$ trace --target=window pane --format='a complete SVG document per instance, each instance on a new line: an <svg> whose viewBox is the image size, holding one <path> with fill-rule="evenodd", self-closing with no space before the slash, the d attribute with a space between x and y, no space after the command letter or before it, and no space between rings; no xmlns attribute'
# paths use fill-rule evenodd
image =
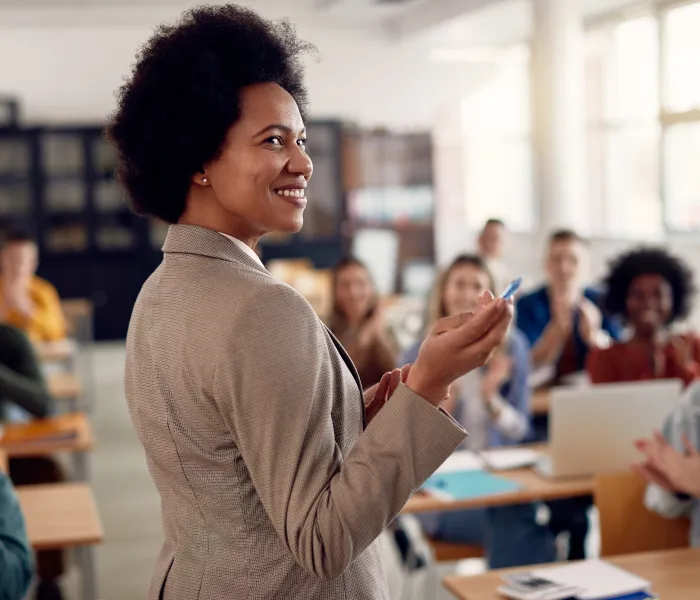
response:
<svg viewBox="0 0 700 600"><path fill-rule="evenodd" d="M502 218L514 231L531 231L535 225L535 210L533 194L531 140L529 136L517 138L502 138L467 140L465 151L465 175L467 210L467 220L475 230L480 227L487 218Z"/></svg>
<svg viewBox="0 0 700 600"><path fill-rule="evenodd" d="M662 213L659 192L658 158L659 144L659 127L655 124L624 127L607 132L603 143L604 161L605 229L605 233L629 237L657 235L662 231Z"/></svg>
<svg viewBox="0 0 700 600"><path fill-rule="evenodd" d="M700 169L698 165L700 154L700 123L686 123L673 126L666 131L664 147L664 193L666 201L666 215L669 228L677 230L700 230Z"/></svg>
<svg viewBox="0 0 700 600"><path fill-rule="evenodd" d="M462 109L464 169L465 211L468 223L475 229L480 227L487 218L503 218L514 231L530 231L535 228L536 219L533 192L530 103L530 50L520 47L511 54L511 60L500 65L498 74L486 85L464 99Z"/></svg>
<svg viewBox="0 0 700 600"><path fill-rule="evenodd" d="M604 117L607 122L637 120L655 118L658 114L658 23L653 17L643 17L620 23L613 28L607 50L607 64L604 70L605 84Z"/></svg>
<svg viewBox="0 0 700 600"><path fill-rule="evenodd" d="M698 66L700 62L700 4L696 3L669 10L666 17L665 38L665 59L667 102L666 109L673 112L681 112L700 107L700 77L698 77Z"/></svg>

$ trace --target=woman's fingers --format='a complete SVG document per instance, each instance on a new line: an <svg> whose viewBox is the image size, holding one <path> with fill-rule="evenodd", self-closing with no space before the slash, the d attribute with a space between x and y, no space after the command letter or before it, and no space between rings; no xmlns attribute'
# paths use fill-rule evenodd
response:
<svg viewBox="0 0 700 600"><path fill-rule="evenodd" d="M508 302L502 299L494 300L480 312L475 314L468 320L460 324L454 329L453 333L457 347L460 348L473 344L484 337L494 329L501 323L505 323L506 327L510 323L511 315Z"/></svg>
<svg viewBox="0 0 700 600"><path fill-rule="evenodd" d="M377 387L373 396L370 400L370 403L377 399L386 399L388 390L389 389L391 373L387 371L382 377Z"/></svg>
<svg viewBox="0 0 700 600"><path fill-rule="evenodd" d="M411 370L412 366L412 364L405 364L401 369L401 379L402 383L406 382Z"/></svg>
<svg viewBox="0 0 700 600"><path fill-rule="evenodd" d="M631 465L632 469L644 477L648 481L657 485L669 492L673 491L668 479L664 476L656 469L650 465L643 463L636 463Z"/></svg>
<svg viewBox="0 0 700 600"><path fill-rule="evenodd" d="M401 369L395 368L390 374L388 389L386 396L387 401L392 396L398 387L401 382L402 378L402 373Z"/></svg>
<svg viewBox="0 0 700 600"><path fill-rule="evenodd" d="M500 345L506 334L511 320L511 316L507 311L501 315L501 319L494 324L487 332L484 336L462 349L461 351L465 356L465 360L475 361L479 364L485 364L496 348Z"/></svg>

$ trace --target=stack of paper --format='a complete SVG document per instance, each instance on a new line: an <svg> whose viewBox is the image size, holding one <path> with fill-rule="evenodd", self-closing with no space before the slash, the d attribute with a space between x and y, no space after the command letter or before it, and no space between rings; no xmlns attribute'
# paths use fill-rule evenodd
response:
<svg viewBox="0 0 700 600"><path fill-rule="evenodd" d="M487 468L495 471L518 469L532 466L538 463L541 458L541 454L531 449L525 448L503 448L500 449L482 452L480 456L483 460Z"/></svg>
<svg viewBox="0 0 700 600"><path fill-rule="evenodd" d="M562 600L572 598L579 600L642 600L654 598L650 591L650 582L603 561L597 560L589 560L557 567L538 569L522 574L502 576L505 584L498 591L504 596L518 600Z"/></svg>

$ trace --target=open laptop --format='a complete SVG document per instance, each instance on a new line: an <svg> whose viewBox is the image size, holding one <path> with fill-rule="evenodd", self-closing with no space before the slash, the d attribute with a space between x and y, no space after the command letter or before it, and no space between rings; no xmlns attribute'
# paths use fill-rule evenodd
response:
<svg viewBox="0 0 700 600"><path fill-rule="evenodd" d="M550 456L545 457L537 464L537 470L546 477L559 478L586 476L607 472L627 470L630 463L639 460L640 456L634 445L634 440L650 437L655 429L660 429L665 419L681 397L682 385L681 380L660 380L652 381L568 388L556 388L552 390L549 417Z"/></svg>

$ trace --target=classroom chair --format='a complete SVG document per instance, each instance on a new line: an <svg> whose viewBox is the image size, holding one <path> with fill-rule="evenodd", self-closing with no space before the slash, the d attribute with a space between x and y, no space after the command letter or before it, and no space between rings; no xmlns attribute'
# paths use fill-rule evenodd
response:
<svg viewBox="0 0 700 600"><path fill-rule="evenodd" d="M483 546L436 541L428 538L427 542L431 549L434 559L438 562L452 562L469 559L482 558L486 555Z"/></svg>
<svg viewBox="0 0 700 600"><path fill-rule="evenodd" d="M685 518L669 520L649 511L644 504L644 496L647 484L637 473L625 472L598 475L595 480L594 489L594 500L599 513L601 544L601 557L684 547L689 546L689 520Z"/></svg>

